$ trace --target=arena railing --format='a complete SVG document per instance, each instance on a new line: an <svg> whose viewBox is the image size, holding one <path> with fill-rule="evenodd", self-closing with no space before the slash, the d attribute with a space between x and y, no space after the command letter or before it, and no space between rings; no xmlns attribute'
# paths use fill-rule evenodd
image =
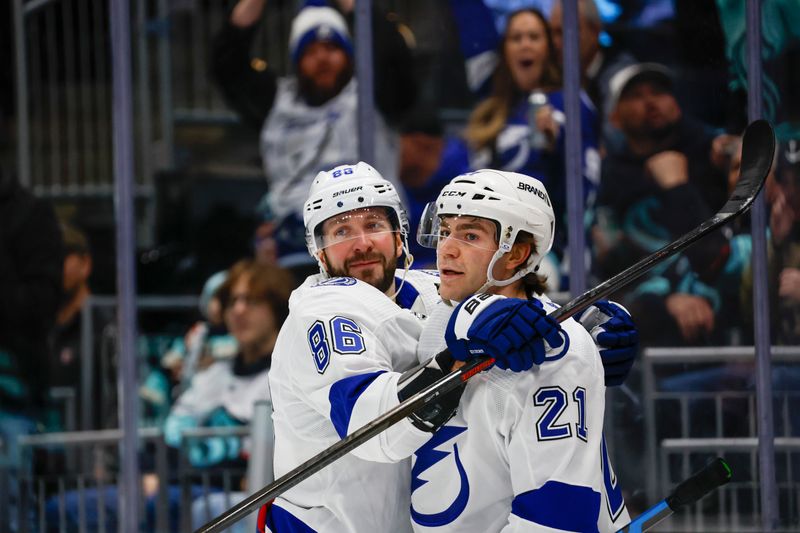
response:
<svg viewBox="0 0 800 533"><path fill-rule="evenodd" d="M712 495L678 514L659 526L664 531L739 531L761 532L762 527L758 517L760 510L757 458L758 441L756 437L740 438L709 438L665 439L660 442L659 461L661 471L667 473L661 480L661 490L663 494L669 493L670 488L678 483L710 458L721 457L732 464L743 463L747 466L744 473L734 468L732 481L719 489ZM786 467L778 470L777 487L779 498L780 531L796 531L800 520L800 437L777 437L774 444L777 464ZM749 515L744 509L750 510Z"/></svg>
<svg viewBox="0 0 800 533"><path fill-rule="evenodd" d="M35 528L41 531L55 530L66 531L73 527L80 531L112 531L113 520L109 516L106 488L114 486L117 479L114 470L122 437L121 429L38 434L19 437L19 443L29 461L38 460L35 466L40 474L16 480L0 474L0 516L8 516L7 484L17 482L22 487L23 501L20 510L21 516L32 516ZM182 434L184 440L183 451L194 440L220 437L239 439L248 453L247 469L243 472L226 469L208 469L193 467L186 459L186 453L180 453L179 464L171 464L161 428L143 428L139 430L140 445L153 445L154 471L159 480L158 492L154 499L154 529L159 532L173 531L174 517L170 517L170 480L176 478L180 491L178 530L191 532L209 519L208 512L222 512L210 506L204 514L203 503L208 504L210 494L217 494L225 505L222 511L272 480L273 433L271 415L271 402L264 400L255 403L252 424L245 426L186 429ZM231 484L233 477L240 474L247 476L247 488L243 491ZM215 473L225 481L221 491L212 491L211 478ZM192 498L191 484L199 484L203 496ZM251 531L255 531L255 513L247 524ZM27 530L29 523L21 521L22 531ZM96 496L89 498L91 491L96 491ZM41 464L46 460L53 464ZM196 514L193 521L193 507Z"/></svg>
<svg viewBox="0 0 800 533"><path fill-rule="evenodd" d="M106 310L110 319L118 301L115 296L101 295L92 295L81 310L80 378L79 389L80 419L81 429L93 429L95 425L93 405L98 398L116 394L116 381L110 383L100 382L101 390L96 390L94 377L98 371L96 364L102 365L99 371L101 376L111 376L112 355L116 349L115 337L116 327L115 321L97 324L94 319L96 313ZM195 296L153 295L143 295L136 298L138 312L191 311L198 309L199 298ZM96 349L99 344L102 353L99 358ZM101 331L95 331L99 325ZM187 323L186 328L192 325Z"/></svg>
<svg viewBox="0 0 800 533"><path fill-rule="evenodd" d="M749 507L754 514L758 512L757 406L754 381L755 349L751 346L728 347L650 348L644 350L641 357L643 423L645 427L645 462L652 470L646 477L646 491L649 501L659 500L670 484L698 467L697 458L689 458L690 453L747 453L747 458L738 469L734 466L735 476L729 492L747 485L751 490ZM800 426L796 413L800 411L800 346L772 346L773 383L784 382L780 387L774 387L773 402L775 411L776 445L782 454L781 460L791 462L791 452L796 452ZM800 507L796 485L800 482L800 475L788 469L789 480L778 481L783 489L781 501L785 498L793 499L793 504L781 518L796 516ZM758 530L760 523L754 518L752 525ZM794 483L793 493L785 492ZM746 522L740 512L738 518Z"/></svg>

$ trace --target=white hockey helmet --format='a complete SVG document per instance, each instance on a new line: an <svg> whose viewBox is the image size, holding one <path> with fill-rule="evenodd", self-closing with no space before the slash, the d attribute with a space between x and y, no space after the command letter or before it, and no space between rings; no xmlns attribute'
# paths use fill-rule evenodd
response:
<svg viewBox="0 0 800 533"><path fill-rule="evenodd" d="M524 174L488 169L484 169L457 176L442 189L436 201L427 207L420 224L417 239L420 245L428 247L437 247L440 221L442 216L472 216L492 220L498 224L498 248L487 269L487 286L496 285L500 286L507 285L536 270L544 256L550 251L553 242L555 217L548 193L540 181ZM520 231L532 234L535 240L535 252L531 253L525 265L512 278L505 280L495 280L492 271L496 263L502 255L510 251Z"/></svg>
<svg viewBox="0 0 800 533"><path fill-rule="evenodd" d="M304 206L304 222L307 248L309 252L317 261L322 272L327 273L319 256L319 251L324 249L321 230L323 222L330 218L353 210L371 207L386 207L393 216L392 224L401 235L404 250L409 257L407 238L409 231L408 217L395 187L370 165L364 162L359 162L354 165L341 165L330 170L319 172L312 183L309 196Z"/></svg>

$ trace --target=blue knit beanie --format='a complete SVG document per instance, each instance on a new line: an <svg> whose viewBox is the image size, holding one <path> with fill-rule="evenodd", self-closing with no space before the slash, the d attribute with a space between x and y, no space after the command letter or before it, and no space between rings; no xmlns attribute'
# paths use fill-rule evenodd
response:
<svg viewBox="0 0 800 533"><path fill-rule="evenodd" d="M353 56L353 48L346 22L339 12L330 7L317 5L317 2L309 2L298 14L293 21L290 34L289 45L290 54L293 64L297 64L307 45L317 41L328 41L339 45L349 56Z"/></svg>

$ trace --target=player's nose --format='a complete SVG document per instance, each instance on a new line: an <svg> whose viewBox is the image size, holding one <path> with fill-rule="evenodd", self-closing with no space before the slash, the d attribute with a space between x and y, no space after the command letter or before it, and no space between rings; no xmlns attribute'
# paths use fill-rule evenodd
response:
<svg viewBox="0 0 800 533"><path fill-rule="evenodd" d="M454 239L448 236L449 237L440 237L438 242L437 251L440 255L449 257L453 257L457 256L460 250Z"/></svg>
<svg viewBox="0 0 800 533"><path fill-rule="evenodd" d="M353 238L354 244L354 250L367 250L373 248L372 236L370 233L363 231Z"/></svg>

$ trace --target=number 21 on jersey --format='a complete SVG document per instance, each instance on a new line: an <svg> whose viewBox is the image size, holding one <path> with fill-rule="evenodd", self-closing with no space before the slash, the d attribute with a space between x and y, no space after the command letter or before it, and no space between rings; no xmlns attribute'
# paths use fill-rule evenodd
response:
<svg viewBox="0 0 800 533"><path fill-rule="evenodd" d="M582 387L576 387L571 393L572 403L566 390L556 386L539 388L533 396L533 405L545 408L536 424L537 440L542 441L558 440L573 437L573 424L566 422L560 423L559 419L570 407L570 403L577 411L577 420L574 424L574 435L584 442L588 442L588 434L586 422L586 412L587 390ZM601 442L601 453L603 480L605 487L605 497L609 514L613 521L619 516L624 507L624 501L621 490L611 466L604 436Z"/></svg>
<svg viewBox="0 0 800 533"><path fill-rule="evenodd" d="M359 354L365 351L365 344L362 332L357 323L351 319L340 316L335 316L329 320L327 326L320 320L315 321L307 331L307 339L316 369L320 374L324 373L330 363L331 351L344 355Z"/></svg>

